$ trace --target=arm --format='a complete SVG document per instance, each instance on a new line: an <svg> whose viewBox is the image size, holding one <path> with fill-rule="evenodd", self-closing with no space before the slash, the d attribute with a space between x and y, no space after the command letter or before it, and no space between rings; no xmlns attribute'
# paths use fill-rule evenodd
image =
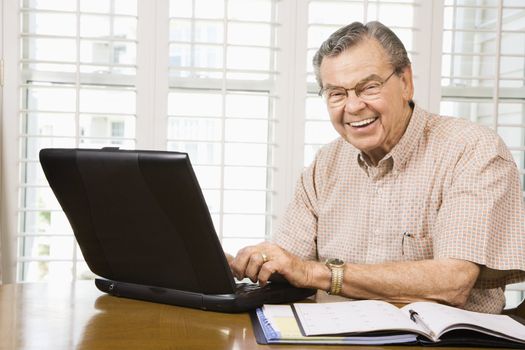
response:
<svg viewBox="0 0 525 350"><path fill-rule="evenodd" d="M475 289L503 288L506 284L518 282L524 278L525 262L523 252L525 248L525 213L518 171L511 154L497 135L486 132L477 138L476 142L471 142L466 145L463 153L451 173L451 182L447 189L432 231L434 242L434 259L459 259L474 262L481 267ZM472 302L485 305L490 303L476 297Z"/></svg>
<svg viewBox="0 0 525 350"><path fill-rule="evenodd" d="M380 299L395 302L434 301L459 307L464 306L479 274L480 268L474 263L462 260L450 259L428 260L384 263L380 264L347 264L342 292L346 296L358 299Z"/></svg>
<svg viewBox="0 0 525 350"><path fill-rule="evenodd" d="M317 262L317 249L316 245L318 206L318 196L322 188L322 174L324 167L319 156L312 166L304 173L299 182L292 202L280 226L273 238L274 244L266 243L242 249L230 264L235 275L240 279L248 277L254 282L258 280L261 284L265 284L273 273L278 272L295 286L329 290L331 283L331 274L329 268L322 262ZM453 305L464 305L479 273L479 266L460 258L450 259L443 258L439 260L392 262L376 264L346 264L342 296L358 299L380 299L397 302L404 302L420 300L432 300ZM267 256L268 262L264 263L262 253Z"/></svg>
<svg viewBox="0 0 525 350"><path fill-rule="evenodd" d="M464 260L448 259L399 262L393 262L378 264L346 264L343 282L342 295L346 297L357 299L379 299L393 302L434 301L460 307L465 304L479 274L480 268L475 264ZM232 269L238 278L248 277L253 281L257 280L264 285L273 273L280 273L292 284L298 287L303 287L319 289L326 291L330 289L331 279L331 273L324 263L301 259L278 246L270 243L263 243L258 245L244 248L231 263ZM267 262L263 261L262 252L267 256Z"/></svg>

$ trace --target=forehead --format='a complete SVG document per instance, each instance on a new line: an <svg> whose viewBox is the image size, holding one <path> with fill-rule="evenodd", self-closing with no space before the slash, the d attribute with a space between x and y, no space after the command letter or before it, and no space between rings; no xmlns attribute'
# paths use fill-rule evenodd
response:
<svg viewBox="0 0 525 350"><path fill-rule="evenodd" d="M355 46L346 50L337 56L331 57L324 57L320 67L320 73L323 85L345 86L349 84L355 84L360 80L373 74L380 75L386 74L391 68L387 54L377 41L373 39L366 39Z"/></svg>

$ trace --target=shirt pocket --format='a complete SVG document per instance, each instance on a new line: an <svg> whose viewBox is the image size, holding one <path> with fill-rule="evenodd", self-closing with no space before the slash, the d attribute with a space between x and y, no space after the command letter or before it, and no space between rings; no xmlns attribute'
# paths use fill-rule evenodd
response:
<svg viewBox="0 0 525 350"><path fill-rule="evenodd" d="M407 232L403 234L402 241L402 251L403 259L407 261L413 261L429 259L433 259L433 243L432 236L429 235L415 234Z"/></svg>

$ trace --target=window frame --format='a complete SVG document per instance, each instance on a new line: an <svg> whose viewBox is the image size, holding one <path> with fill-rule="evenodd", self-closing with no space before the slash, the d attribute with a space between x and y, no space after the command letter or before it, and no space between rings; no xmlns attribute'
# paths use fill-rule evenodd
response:
<svg viewBox="0 0 525 350"><path fill-rule="evenodd" d="M280 73L272 94L279 96L275 104L278 126L274 131L274 141L277 146L273 156L273 166L278 170L273 178L272 199L272 219L268 234L274 232L279 223L279 217L285 210L292 197L298 178L303 170L305 121L305 99L309 91L318 89L305 83L307 64L304 58L307 52L308 0L278 1L279 9L278 13L279 33L276 70ZM16 282L17 241L16 236L18 221L17 215L20 165L18 160L20 132L19 127L19 113L19 57L20 41L18 32L6 28L20 28L19 2L15 0L1 0L0 14L2 21L0 32L0 53L4 60L4 87L0 86L3 99L0 126L0 139L2 146L0 154L0 218L1 258L0 272L5 283ZM169 0L137 1L139 19L137 30L137 40L141 46L137 51L137 66L141 68L136 81L137 98L136 107L136 149L148 148L166 149L167 99L169 88L169 75L165 73L168 66L169 49L167 44L169 37ZM418 9L414 19L414 27L419 28L413 42L421 56L413 69L418 81L415 86L417 103L433 112L438 112L441 98L441 46L443 22L443 0L420 1L416 5ZM2 53L2 47L9 47L6 51Z"/></svg>
<svg viewBox="0 0 525 350"><path fill-rule="evenodd" d="M17 222L18 176L19 172L18 151L19 128L18 119L18 109L18 78L19 74L18 63L19 42L18 31L8 30L6 28L19 28L18 5L17 1L2 0L3 8L2 20L3 26L3 46L11 49L3 52L4 66L4 81L2 119L2 163L1 167L2 175L2 191L1 206L2 216L1 229L2 239L1 243L2 255L2 282L11 283L15 282L16 266L16 240Z"/></svg>
<svg viewBox="0 0 525 350"><path fill-rule="evenodd" d="M8 232L5 223L5 215L4 211L6 207L5 202L3 176L4 169L3 164L4 156L2 150L4 146L3 139L4 141L3 132L3 111L4 105L3 101L4 97L4 30L5 23L4 12L4 1L2 0L0 2L0 54L0 285L2 282L2 276L3 266L7 266L4 261L6 253L3 253L2 248L2 242L7 240L6 232Z"/></svg>
<svg viewBox="0 0 525 350"><path fill-rule="evenodd" d="M267 230L267 236L276 229L279 223L279 217L285 210L292 197L297 181L303 169L304 148L305 102L308 87L305 83L306 65L308 14L309 1L305 0L278 1L279 8L277 22L279 23L278 50L276 54L279 77L275 82L273 94L279 96L275 104L275 115L279 116L278 125L274 131L274 141L277 147L273 153L273 165L277 170L273 178L271 218L271 225ZM141 47L137 51L137 65L141 69L137 73L136 88L137 92L136 111L136 149L146 148L165 149L167 136L165 131L167 126L166 109L169 86L169 75L165 74L168 61L169 20L169 0L156 0L151 2L138 1L138 14L137 41ZM19 118L7 118L6 115L19 116L19 84L18 79L20 72L18 52L20 47L19 34L15 31L4 31L5 45L14 49L4 52L6 71L5 81L8 87L4 92L5 102L2 118L4 122L3 129L4 145L2 153L3 190L2 211L4 219L2 221L2 267L5 282L12 282L16 281L17 242L16 235L18 223L18 197L20 164L18 160L18 151L20 135ZM13 0L1 0L5 7L3 21L5 28L20 28L19 3ZM416 16L420 24L432 23L432 6L436 7L442 0L434 0L431 2L419 2L416 6L420 7L420 15ZM421 28L420 40L427 42L431 27ZM415 75L419 76L429 71L416 67ZM419 103L429 106L429 96L424 96Z"/></svg>

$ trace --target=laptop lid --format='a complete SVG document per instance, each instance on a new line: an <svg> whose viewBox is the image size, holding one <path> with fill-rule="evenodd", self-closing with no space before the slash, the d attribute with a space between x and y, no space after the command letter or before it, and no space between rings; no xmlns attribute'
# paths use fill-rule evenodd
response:
<svg viewBox="0 0 525 350"><path fill-rule="evenodd" d="M108 148L100 150L86 149L43 149L40 154L40 160L48 181L69 220L88 266L95 274L113 280L207 294L228 294L234 291L235 283L216 233L201 190L191 166L188 155L184 153L155 151L128 151Z"/></svg>
<svg viewBox="0 0 525 350"><path fill-rule="evenodd" d="M236 284L217 236L205 201L187 154L178 152L123 150L115 148L99 149L43 149L40 153L40 161L49 183L68 218L87 264L92 271L105 279L95 278L95 285L102 291L113 295L156 302L217 311L236 312L251 310L265 303L285 303L301 300L315 293L313 289L296 288L287 283L270 283L262 288L248 284Z"/></svg>

